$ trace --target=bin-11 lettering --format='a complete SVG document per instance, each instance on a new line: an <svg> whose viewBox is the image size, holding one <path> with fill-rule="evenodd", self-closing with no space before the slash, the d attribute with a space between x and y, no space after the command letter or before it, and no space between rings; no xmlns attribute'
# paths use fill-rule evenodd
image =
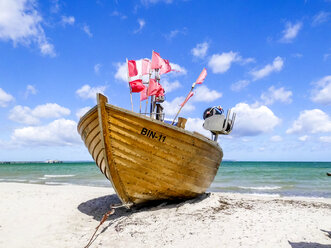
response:
<svg viewBox="0 0 331 248"><path fill-rule="evenodd" d="M161 142L165 142L166 138L167 137L161 134L157 134L157 132L155 131L150 130L146 128L142 128L141 133L141 135L143 135L153 139L155 139Z"/></svg>

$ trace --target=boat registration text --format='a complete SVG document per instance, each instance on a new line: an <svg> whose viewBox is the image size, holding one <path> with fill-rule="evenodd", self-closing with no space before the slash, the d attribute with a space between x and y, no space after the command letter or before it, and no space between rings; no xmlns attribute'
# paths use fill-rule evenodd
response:
<svg viewBox="0 0 331 248"><path fill-rule="evenodd" d="M161 134L157 134L157 132L155 131L150 130L146 128L142 128L141 133L141 135L143 135L153 139L156 139L161 142L165 142L166 138L167 137Z"/></svg>

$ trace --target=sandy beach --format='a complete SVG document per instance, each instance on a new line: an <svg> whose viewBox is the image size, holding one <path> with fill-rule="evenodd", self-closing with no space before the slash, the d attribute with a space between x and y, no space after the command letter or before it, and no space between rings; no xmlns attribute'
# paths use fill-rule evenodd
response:
<svg viewBox="0 0 331 248"><path fill-rule="evenodd" d="M331 247L331 199L313 198L294 198L220 193L210 193L195 199L183 202L165 203L147 207L134 208L130 210L120 208L101 226L91 247L296 247L322 248ZM93 233L102 216L109 208L110 204L120 203L112 188L65 185L61 186L55 186L13 183L0 183L0 247L84 247Z"/></svg>

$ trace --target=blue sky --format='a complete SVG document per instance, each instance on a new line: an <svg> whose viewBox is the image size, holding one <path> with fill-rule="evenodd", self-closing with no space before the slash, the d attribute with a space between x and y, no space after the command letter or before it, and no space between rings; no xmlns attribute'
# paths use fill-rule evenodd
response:
<svg viewBox="0 0 331 248"><path fill-rule="evenodd" d="M95 104L95 92L102 92L109 97L109 103L129 109L130 103L124 62L126 58L133 59L151 58L152 50L159 52L162 57L168 59L179 72L172 72L160 79L166 90L166 117L171 119L203 67L207 67L208 75L204 83L198 86L195 93L183 110L182 115L188 118L187 128L209 135L202 127L202 113L209 106L221 105L226 109L232 108L238 115L232 136L220 137L219 141L224 151L224 158L238 160L331 161L331 1L182 1L170 0L112 1L100 0L82 1L0 0L0 160L44 160L49 159L72 160L91 160L90 156L77 134L76 127L80 115ZM135 112L139 105L138 95L134 95Z"/></svg>

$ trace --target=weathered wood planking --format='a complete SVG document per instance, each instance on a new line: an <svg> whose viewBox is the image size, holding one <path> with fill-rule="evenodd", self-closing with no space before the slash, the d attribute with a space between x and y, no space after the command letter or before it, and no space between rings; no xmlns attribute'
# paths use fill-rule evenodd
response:
<svg viewBox="0 0 331 248"><path fill-rule="evenodd" d="M217 143L199 134L189 132L185 130L115 106L107 104L107 98L98 93L98 105L92 109L82 117L78 125L78 130L87 148L103 174L110 180L120 199L127 207L148 201L157 200L195 197L206 190L214 179L223 156L222 150Z"/></svg>

